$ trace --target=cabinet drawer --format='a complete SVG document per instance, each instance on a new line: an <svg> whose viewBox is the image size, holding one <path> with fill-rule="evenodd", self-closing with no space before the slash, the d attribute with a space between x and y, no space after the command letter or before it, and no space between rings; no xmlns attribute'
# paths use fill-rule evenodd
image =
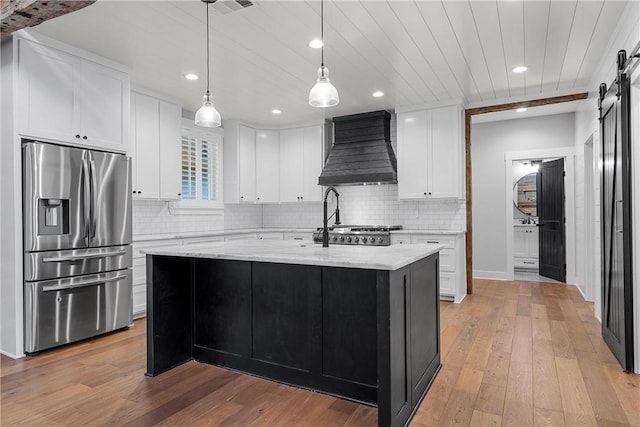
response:
<svg viewBox="0 0 640 427"><path fill-rule="evenodd" d="M410 236L402 235L404 236L396 236L392 235L391 238L391 243L392 245L399 244L410 244L411 240Z"/></svg>
<svg viewBox="0 0 640 427"><path fill-rule="evenodd" d="M228 235L224 237L225 242L226 241L243 240L256 240L257 238L257 233L249 233L247 234L240 234Z"/></svg>
<svg viewBox="0 0 640 427"><path fill-rule="evenodd" d="M283 233L275 232L272 232L268 233L258 233L258 240L283 240Z"/></svg>
<svg viewBox="0 0 640 427"><path fill-rule="evenodd" d="M453 297L455 296L456 272L445 272L441 271L439 275L440 281L440 295L444 295Z"/></svg>
<svg viewBox="0 0 640 427"><path fill-rule="evenodd" d="M308 233L284 233L284 240L289 240L302 241L311 242L312 240L312 233L310 232Z"/></svg>
<svg viewBox="0 0 640 427"><path fill-rule="evenodd" d="M514 268L529 269L538 269L539 267L539 260L534 258L525 258L518 257L514 258Z"/></svg>
<svg viewBox="0 0 640 427"><path fill-rule="evenodd" d="M456 252L455 249L443 249L439 252L440 266L440 271L444 271L455 272L455 256Z"/></svg>
<svg viewBox="0 0 640 427"><path fill-rule="evenodd" d="M183 245L191 247L195 245L203 246L209 244L217 242L221 242L226 239L222 236L211 236L207 237L188 238L182 240Z"/></svg>
<svg viewBox="0 0 640 427"><path fill-rule="evenodd" d="M455 239L451 237L446 237L423 235L411 235L411 244L424 244L426 243L431 244L435 244L444 245L445 248L451 249L455 249Z"/></svg>

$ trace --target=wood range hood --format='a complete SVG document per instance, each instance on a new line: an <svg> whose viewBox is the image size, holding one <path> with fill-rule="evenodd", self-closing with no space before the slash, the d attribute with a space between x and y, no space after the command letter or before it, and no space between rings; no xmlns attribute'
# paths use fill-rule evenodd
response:
<svg viewBox="0 0 640 427"><path fill-rule="evenodd" d="M319 178L319 185L360 185L370 183L397 183L397 161L391 145L390 132L390 115L386 110L377 111L338 117L333 117L334 133L334 139L332 147L322 172Z"/></svg>

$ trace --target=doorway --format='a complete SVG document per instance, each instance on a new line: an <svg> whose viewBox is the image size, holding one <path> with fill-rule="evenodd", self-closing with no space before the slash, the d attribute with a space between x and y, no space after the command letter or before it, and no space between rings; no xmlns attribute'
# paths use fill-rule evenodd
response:
<svg viewBox="0 0 640 427"><path fill-rule="evenodd" d="M509 152L505 153L506 164L512 167L505 167L505 189L507 196L505 210L507 217L513 219L505 223L505 233L507 237L506 260L508 276L507 280L516 280L559 283L575 283L575 244L574 151L573 147ZM551 244L552 248L564 251L566 270L565 281L559 277L548 274L548 266L540 275L540 218L538 210L539 204L537 199L540 180L538 172L544 163L549 164L561 160L564 164L564 219L562 225L565 231L564 247L560 248L558 244ZM537 178L536 187L531 189L531 175ZM536 191L536 200L530 200L526 204L526 199L533 199L531 190ZM543 264L549 264L547 252L542 260ZM523 200L522 209L517 208L518 199ZM523 184L521 192L518 184L522 179Z"/></svg>

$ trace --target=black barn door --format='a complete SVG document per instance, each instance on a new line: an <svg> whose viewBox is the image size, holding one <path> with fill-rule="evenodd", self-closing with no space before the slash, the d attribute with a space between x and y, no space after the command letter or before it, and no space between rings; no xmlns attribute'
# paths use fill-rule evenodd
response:
<svg viewBox="0 0 640 427"><path fill-rule="evenodd" d="M562 282L566 281L565 220L564 159L556 160L542 163L539 172L539 183L537 192L539 224L539 274Z"/></svg>
<svg viewBox="0 0 640 427"><path fill-rule="evenodd" d="M602 182L601 186L602 226L602 332L603 338L624 369L630 373L633 369L633 319L631 249L631 225L630 134L629 107L630 85L627 76L620 72L617 80L608 91L604 83L600 88L600 112L602 151ZM624 58L619 57L618 64L625 63Z"/></svg>

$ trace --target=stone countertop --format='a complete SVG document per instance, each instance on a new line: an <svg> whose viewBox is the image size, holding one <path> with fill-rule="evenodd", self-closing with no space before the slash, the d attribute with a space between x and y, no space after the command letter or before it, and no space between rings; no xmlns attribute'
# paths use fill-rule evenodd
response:
<svg viewBox="0 0 640 427"><path fill-rule="evenodd" d="M415 229L404 229L402 230L397 230L391 231L391 235L452 235L450 236L457 235L463 235L467 233L465 231L447 230L431 230L419 229L421 230Z"/></svg>
<svg viewBox="0 0 640 427"><path fill-rule="evenodd" d="M182 246L171 246L142 250L143 253L154 255L264 262L304 265L310 265L380 270L396 270L437 252L444 246L432 244L395 245L379 247L374 247L335 245L325 248L317 244L292 241L270 240L251 240L249 241L233 241L215 242L205 247L194 248Z"/></svg>
<svg viewBox="0 0 640 427"><path fill-rule="evenodd" d="M259 228L255 229L245 229L225 230L200 232L178 233L153 234L145 235L135 235L132 242L137 242L189 238L221 236L239 234L259 233L280 232L284 233L288 232L293 233L309 233L310 236L315 229L293 228ZM412 234L439 235L456 235L465 234L465 231L424 230L408 229L391 231L391 235L408 235Z"/></svg>
<svg viewBox="0 0 640 427"><path fill-rule="evenodd" d="M307 233L311 234L315 229L270 228L258 228L256 229L238 229L200 232L174 233L135 235L133 238L133 242L175 239L204 237L223 236L239 234L264 233L274 232Z"/></svg>

